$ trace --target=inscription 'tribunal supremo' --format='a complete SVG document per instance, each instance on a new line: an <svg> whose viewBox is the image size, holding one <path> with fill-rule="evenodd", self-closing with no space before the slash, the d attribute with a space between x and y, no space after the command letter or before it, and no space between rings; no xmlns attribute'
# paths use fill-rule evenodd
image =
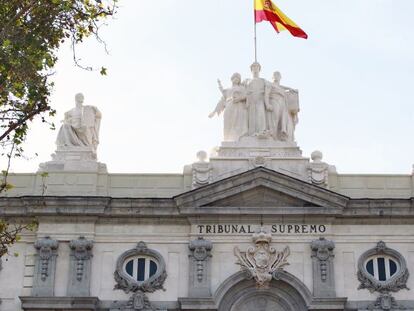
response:
<svg viewBox="0 0 414 311"><path fill-rule="evenodd" d="M207 225L205 224L201 225L196 225L196 233L199 234L252 234L261 227L259 225L233 224L211 224ZM267 230L273 234L322 234L327 232L327 226L322 224L274 224L269 226L264 226Z"/></svg>

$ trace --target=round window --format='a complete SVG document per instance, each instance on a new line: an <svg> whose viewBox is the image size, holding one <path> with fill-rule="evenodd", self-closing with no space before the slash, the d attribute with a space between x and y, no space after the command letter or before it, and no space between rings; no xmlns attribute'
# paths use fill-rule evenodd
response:
<svg viewBox="0 0 414 311"><path fill-rule="evenodd" d="M135 280L139 282L143 282L153 276L157 272L158 266L157 262L153 258L141 256L135 257L126 259L124 266L124 271Z"/></svg>
<svg viewBox="0 0 414 311"><path fill-rule="evenodd" d="M386 281L396 274L399 269L397 261L395 259L385 256L376 256L368 259L365 264L366 271L378 281Z"/></svg>

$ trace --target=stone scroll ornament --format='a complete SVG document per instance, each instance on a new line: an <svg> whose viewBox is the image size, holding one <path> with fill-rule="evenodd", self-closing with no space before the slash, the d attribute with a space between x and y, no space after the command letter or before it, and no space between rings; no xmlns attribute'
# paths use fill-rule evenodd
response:
<svg viewBox="0 0 414 311"><path fill-rule="evenodd" d="M167 275L165 262L161 254L154 250L148 248L145 242L140 241L134 249L129 250L125 252L118 258L114 275L116 283L114 289L120 289L127 293L133 293L126 305L121 307L121 310L157 310L157 308L152 305L145 293L151 293L160 289L165 290L163 286ZM123 267L126 260L136 256L145 256L153 259L158 262L157 272L146 280L142 281L138 281L134 279L125 272Z"/></svg>
<svg viewBox="0 0 414 311"><path fill-rule="evenodd" d="M247 272L248 276L255 279L257 288L262 289L268 288L271 281L274 276L283 269L284 266L288 265L287 258L290 254L290 250L288 246L285 247L283 251L279 252L274 248L270 246L271 241L272 239L271 234L266 233L262 227L260 231L253 234L252 239L256 246L248 248L246 252L241 252L238 247L234 247L234 253L238 260L237 262L241 267L241 269Z"/></svg>

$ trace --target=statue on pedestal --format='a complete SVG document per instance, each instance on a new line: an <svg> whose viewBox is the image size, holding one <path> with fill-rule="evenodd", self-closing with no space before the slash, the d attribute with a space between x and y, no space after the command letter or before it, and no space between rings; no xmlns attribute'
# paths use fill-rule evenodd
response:
<svg viewBox="0 0 414 311"><path fill-rule="evenodd" d="M298 102L298 91L294 89L280 85L281 75L277 70L273 75L273 82L268 84L269 90L269 101L271 109L268 110L267 117L268 126L271 136L276 140L287 141L294 142L294 133L295 127L298 122L299 103Z"/></svg>
<svg viewBox="0 0 414 311"><path fill-rule="evenodd" d="M64 119L58 133L56 141L57 148L51 156L52 160L39 165L39 172L64 171L90 171L94 172L99 171L106 172L106 165L101 163L97 162L97 147L99 143L99 134L100 124L102 116L99 110L95 106L83 105L84 99L83 94L79 93L75 97L76 107L64 113Z"/></svg>
<svg viewBox="0 0 414 311"><path fill-rule="evenodd" d="M56 142L58 149L62 147L91 147L94 153L96 154L96 150L99 142L99 132L101 117L102 117L100 111L94 106L83 106L84 98L83 94L77 93L75 99L76 107L70 110L65 113L63 123L58 133Z"/></svg>
<svg viewBox="0 0 414 311"><path fill-rule="evenodd" d="M295 127L298 122L299 103L298 98L298 91L288 87L280 85L281 74L276 71L273 75L273 83L259 76L261 68L260 64L256 62L250 66L252 74L252 79L247 79L242 84L240 74L234 73L231 79L233 84L231 88L223 89L219 80L219 88L223 95L215 109L209 116L211 119L215 114L220 115L224 110L224 141L229 142L237 142L243 137L253 137L259 139L290 142L294 144L294 135Z"/></svg>
<svg viewBox="0 0 414 311"><path fill-rule="evenodd" d="M261 66L259 63L255 62L250 67L253 77L243 82L246 88L247 92L248 120L248 130L249 136L265 136L268 129L266 122L266 110L270 110L271 108L268 102L268 93L269 89L267 86L268 82L264 79L259 77Z"/></svg>
<svg viewBox="0 0 414 311"><path fill-rule="evenodd" d="M211 119L215 114L219 115L224 111L223 115L224 123L224 141L237 141L243 136L247 135L248 129L247 109L246 102L246 89L241 83L241 75L238 73L234 73L231 78L232 84L232 88L224 89L218 79L218 83L222 96L215 109L209 116Z"/></svg>

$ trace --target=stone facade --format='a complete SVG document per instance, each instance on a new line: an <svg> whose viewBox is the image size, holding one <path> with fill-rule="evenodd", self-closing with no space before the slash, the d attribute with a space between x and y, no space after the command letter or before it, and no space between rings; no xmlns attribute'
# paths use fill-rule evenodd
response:
<svg viewBox="0 0 414 311"><path fill-rule="evenodd" d="M98 162L96 153L101 115L96 107L89 107L92 117L87 135L77 142L75 137L85 120L76 117L84 108L78 95L77 107L71 110L59 136L55 159L40 166L38 173L10 175L9 180L16 187L0 196L0 216L11 222L27 222L37 218L39 225L36 230L23 232L19 241L11 248L10 253L19 253L17 257L0 258L0 311L43 311L72 310L85 311L182 310L227 311L384 310L414 310L414 280L411 276L414 265L414 175L340 175L333 166L322 161L322 152L316 151L307 159L293 138L299 110L298 91L279 84L281 75L275 71L272 83L259 77L260 65L256 63L251 66L253 77L243 82L237 73L232 76L233 87L226 89L219 85L223 95L212 115L225 112L225 141L208 157L206 152L197 152L198 161L184 167L183 174L108 174L105 165ZM239 112L245 119L234 118Z"/></svg>
<svg viewBox="0 0 414 311"><path fill-rule="evenodd" d="M414 280L408 275L414 263L414 208L412 199L354 199L262 167L254 169L170 198L151 199L141 198L118 198L78 196L60 196L5 197L0 200L2 216L12 219L39 218L39 226L37 232L26 232L13 248L20 256L4 261L0 276L1 310L156 310L252 310L380 310L414 310L413 294ZM398 272L404 276L404 285L393 291L376 292L360 286L359 265L366 265L366 260L378 254L387 258L396 258ZM257 289L255 270L241 270L233 253L235 246L259 266L278 255L288 245L290 252L282 269L272 270L267 287ZM135 283L128 274L124 276L127 283L119 283L119 278L113 276L116 271L126 272L125 262L130 258L140 256L153 259L162 277L153 283ZM388 250L378 253L368 252L383 239ZM270 243L251 251L253 237L256 242L265 240ZM130 290L113 290L120 284L132 284ZM257 236L261 227L271 238ZM39 282L46 282L47 286L39 287Z"/></svg>

